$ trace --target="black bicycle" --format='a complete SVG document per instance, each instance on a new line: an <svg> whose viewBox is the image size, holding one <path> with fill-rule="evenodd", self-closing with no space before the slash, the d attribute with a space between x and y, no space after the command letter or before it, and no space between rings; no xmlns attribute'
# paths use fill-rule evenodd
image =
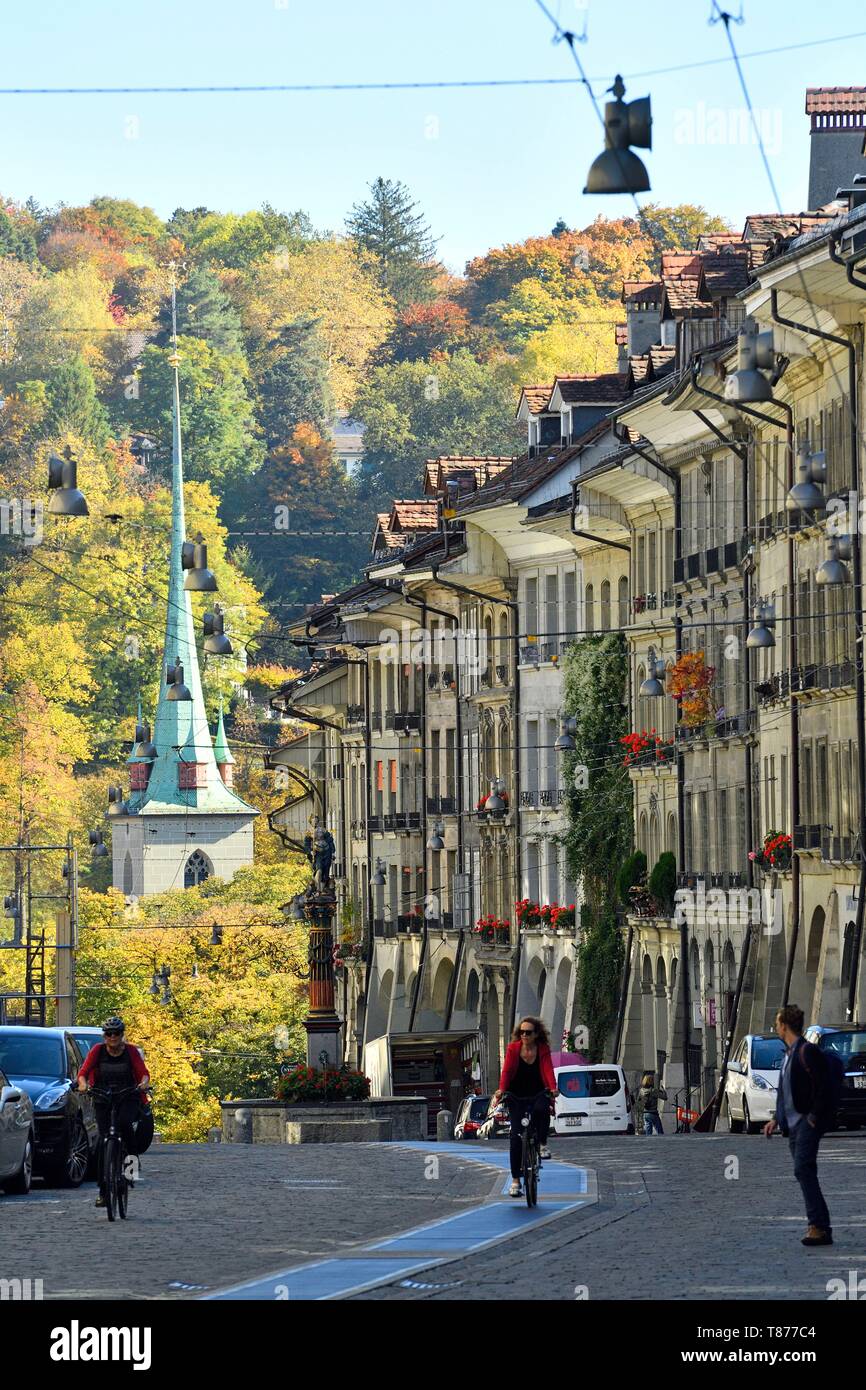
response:
<svg viewBox="0 0 866 1390"><path fill-rule="evenodd" d="M528 1111L521 1116L521 1125L523 1130L521 1168L521 1173L527 1206L531 1209L537 1205L538 1180L541 1167L541 1146L533 1114L534 1105L537 1098L516 1097L506 1091L503 1097L506 1101L518 1101L529 1106Z"/></svg>
<svg viewBox="0 0 866 1390"><path fill-rule="evenodd" d="M127 1216L129 1190L133 1184L127 1169L128 1153L117 1120L120 1104L130 1096L142 1097L144 1093L136 1086L106 1090L92 1086L91 1093L95 1099L110 1105L108 1129L102 1141L103 1146L102 1181L108 1220L112 1222L119 1216L124 1221Z"/></svg>

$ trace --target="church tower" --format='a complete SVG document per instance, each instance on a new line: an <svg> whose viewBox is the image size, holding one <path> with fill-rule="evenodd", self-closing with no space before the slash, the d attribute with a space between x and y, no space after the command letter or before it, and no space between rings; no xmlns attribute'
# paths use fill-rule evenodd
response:
<svg viewBox="0 0 866 1390"><path fill-rule="evenodd" d="M169 587L160 689L152 737L140 718L130 762L130 792L126 801L114 801L109 809L112 831L113 885L127 895L140 896L193 886L212 876L229 881L240 867L253 863L253 820L259 813L236 795L231 786L232 757L226 739L221 707L216 751L211 739L201 685L190 593L185 590L182 554L185 531L177 348L173 364L172 514Z"/></svg>

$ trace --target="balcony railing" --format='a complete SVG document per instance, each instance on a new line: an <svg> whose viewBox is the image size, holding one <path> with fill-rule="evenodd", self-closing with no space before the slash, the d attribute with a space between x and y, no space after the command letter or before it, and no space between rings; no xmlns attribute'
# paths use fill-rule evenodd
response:
<svg viewBox="0 0 866 1390"><path fill-rule="evenodd" d="M383 829L383 817L380 815L371 815L368 820L368 826L371 833L381 833Z"/></svg>
<svg viewBox="0 0 866 1390"><path fill-rule="evenodd" d="M456 814L456 799L452 796L429 796L426 803L428 815L451 815Z"/></svg>
<svg viewBox="0 0 866 1390"><path fill-rule="evenodd" d="M362 819L358 819L351 822L351 830L352 838L357 840L366 838L366 821Z"/></svg>
<svg viewBox="0 0 866 1390"><path fill-rule="evenodd" d="M540 661L539 647L537 643L522 645L519 650L520 663L523 665L532 665L537 666Z"/></svg>
<svg viewBox="0 0 866 1390"><path fill-rule="evenodd" d="M484 928L476 933L477 945L476 949L483 948L500 950L511 948L510 928Z"/></svg>
<svg viewBox="0 0 866 1390"><path fill-rule="evenodd" d="M540 661L545 662L558 662L560 653L559 648L560 644L557 640L556 642L548 642L541 644L539 651L540 653Z"/></svg>
<svg viewBox="0 0 866 1390"><path fill-rule="evenodd" d="M793 839L793 849L808 851L821 849L822 835L826 828L820 824L804 825L794 826Z"/></svg>
<svg viewBox="0 0 866 1390"><path fill-rule="evenodd" d="M658 607L658 598L656 593L646 593L646 594L634 596L631 602L633 615L639 615L649 611L655 611Z"/></svg>
<svg viewBox="0 0 866 1390"><path fill-rule="evenodd" d="M821 836L821 859L826 862L838 864L855 863L859 862L859 855L857 849L857 837L850 833L844 836L828 835Z"/></svg>
<svg viewBox="0 0 866 1390"><path fill-rule="evenodd" d="M396 823L395 828L398 832L402 832L406 833L420 830L421 826L421 817L420 812L414 811L396 813L394 819Z"/></svg>
<svg viewBox="0 0 866 1390"><path fill-rule="evenodd" d="M364 728L366 723L365 710L364 705L348 705L346 713L346 724L347 728Z"/></svg>

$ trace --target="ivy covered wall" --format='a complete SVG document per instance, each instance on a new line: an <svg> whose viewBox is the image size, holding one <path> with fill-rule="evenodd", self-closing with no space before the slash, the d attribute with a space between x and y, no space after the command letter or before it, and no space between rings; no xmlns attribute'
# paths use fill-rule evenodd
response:
<svg viewBox="0 0 866 1390"><path fill-rule="evenodd" d="M589 1028L589 1053L591 1060L604 1060L605 1043L615 1023L624 946L616 916L616 882L619 869L633 846L633 793L619 738L627 732L627 660L625 642L620 633L607 633L584 638L568 647L564 659L564 713L576 719L575 750L565 755L567 828L562 837L570 877L581 885L584 902L582 913L583 940L578 958L577 998L581 1021Z"/></svg>

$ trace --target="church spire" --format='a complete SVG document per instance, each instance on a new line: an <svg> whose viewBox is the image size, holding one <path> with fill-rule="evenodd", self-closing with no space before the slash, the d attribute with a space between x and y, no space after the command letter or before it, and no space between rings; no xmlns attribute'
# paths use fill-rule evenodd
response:
<svg viewBox="0 0 866 1390"><path fill-rule="evenodd" d="M190 593L184 589L182 554L185 532L182 450L175 295L172 288L173 353L168 360L173 370L172 393L172 511L168 602L158 704L154 724L153 739L158 752L140 809L145 812L178 808L208 812L253 811L226 787L217 769L204 702L195 635ZM168 699L167 666L182 664L183 678L191 699Z"/></svg>

